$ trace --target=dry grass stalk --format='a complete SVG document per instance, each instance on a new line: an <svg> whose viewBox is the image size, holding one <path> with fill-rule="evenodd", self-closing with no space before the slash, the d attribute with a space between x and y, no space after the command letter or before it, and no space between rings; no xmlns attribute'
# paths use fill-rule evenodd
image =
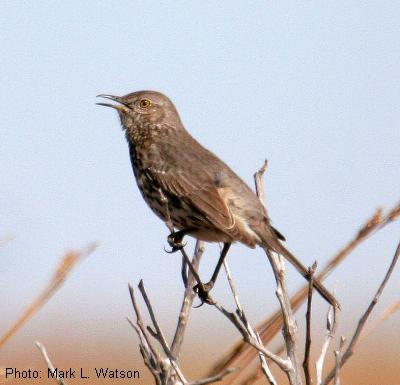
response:
<svg viewBox="0 0 400 385"><path fill-rule="evenodd" d="M57 374L55 378L56 382L60 385L67 385L63 378L60 377L49 357L47 352L45 348L40 342L36 342L36 345L41 353L50 371Z"/></svg>
<svg viewBox="0 0 400 385"><path fill-rule="evenodd" d="M0 348L13 336L14 336L21 327L36 313L40 310L43 306L60 287L65 281L72 269L84 258L94 251L97 246L94 242L81 251L69 251L61 259L57 268L51 277L47 285L38 296L25 310L20 317L0 339Z"/></svg>

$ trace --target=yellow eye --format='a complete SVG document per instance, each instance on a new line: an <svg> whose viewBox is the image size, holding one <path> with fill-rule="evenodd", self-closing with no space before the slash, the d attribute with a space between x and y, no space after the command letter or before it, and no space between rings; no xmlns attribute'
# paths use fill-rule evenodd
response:
<svg viewBox="0 0 400 385"><path fill-rule="evenodd" d="M143 100L140 100L139 104L141 108L145 108L146 109L150 107L151 105L151 104L150 100L146 99L141 99Z"/></svg>

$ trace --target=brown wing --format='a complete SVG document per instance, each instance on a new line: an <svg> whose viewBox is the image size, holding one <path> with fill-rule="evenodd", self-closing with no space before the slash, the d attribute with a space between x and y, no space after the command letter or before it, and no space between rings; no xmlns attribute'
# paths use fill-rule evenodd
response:
<svg viewBox="0 0 400 385"><path fill-rule="evenodd" d="M229 235L235 226L235 222L230 210L219 191L221 189L217 187L211 175L203 174L199 179L189 178L184 171L178 172L159 170L154 167L150 167L145 170L148 176L156 186L162 189L163 193L167 196L178 198L190 207L192 207L210 223L221 231Z"/></svg>

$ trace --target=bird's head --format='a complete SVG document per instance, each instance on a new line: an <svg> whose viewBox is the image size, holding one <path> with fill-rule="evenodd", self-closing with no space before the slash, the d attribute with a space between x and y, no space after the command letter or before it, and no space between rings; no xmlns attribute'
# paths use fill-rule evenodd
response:
<svg viewBox="0 0 400 385"><path fill-rule="evenodd" d="M117 96L105 94L98 95L98 97L108 99L117 103L115 104L101 102L95 103L99 105L113 108L117 110L121 119L121 123L126 132L128 138L146 134L146 136L153 131L157 131L168 128L177 128L182 127L179 116L175 107L168 97L159 92L151 91L138 91L122 96Z"/></svg>

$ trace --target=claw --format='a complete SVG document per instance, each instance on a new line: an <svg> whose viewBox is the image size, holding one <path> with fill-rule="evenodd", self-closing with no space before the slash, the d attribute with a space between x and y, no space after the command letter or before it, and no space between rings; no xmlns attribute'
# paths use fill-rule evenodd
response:
<svg viewBox="0 0 400 385"><path fill-rule="evenodd" d="M216 303L210 298L209 293L215 284L213 282L209 282L205 284L203 284L203 283L195 285L193 289L197 294L201 302L200 305L196 306L195 308L201 307L205 303L212 305Z"/></svg>
<svg viewBox="0 0 400 385"><path fill-rule="evenodd" d="M182 249L186 246L186 243L183 244L181 243L177 245L169 245L172 246L171 250L167 250L164 245L164 251L169 254L171 254L176 252Z"/></svg>
<svg viewBox="0 0 400 385"><path fill-rule="evenodd" d="M171 250L169 251L164 248L164 251L171 254L182 249L186 246L186 243L183 244L182 241L182 236L176 233L171 233L167 238L167 240L170 246L171 246Z"/></svg>
<svg viewBox="0 0 400 385"><path fill-rule="evenodd" d="M166 253L171 254L176 252L177 250L173 248L171 250L167 250L165 247L165 245L163 248Z"/></svg>
<svg viewBox="0 0 400 385"><path fill-rule="evenodd" d="M194 306L192 307L196 309L202 307L204 305L205 301L201 300L200 304L196 306Z"/></svg>

